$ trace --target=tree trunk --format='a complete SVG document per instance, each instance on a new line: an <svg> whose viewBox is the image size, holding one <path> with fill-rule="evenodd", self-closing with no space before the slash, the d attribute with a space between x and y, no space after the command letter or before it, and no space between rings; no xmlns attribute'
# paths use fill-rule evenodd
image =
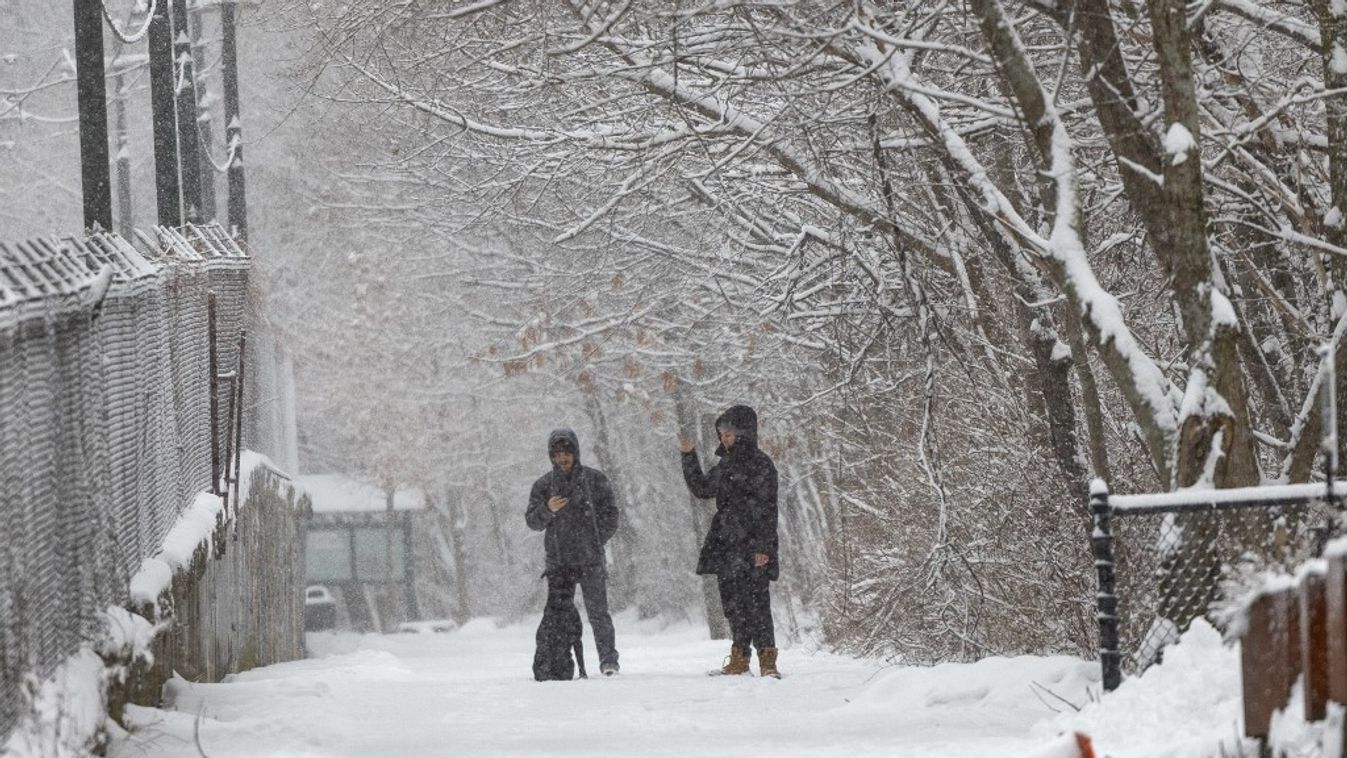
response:
<svg viewBox="0 0 1347 758"><path fill-rule="evenodd" d="M679 432L689 439L697 440L702 451L707 450L704 443L710 436L705 430L714 424L713 420L699 425L694 411L685 393L682 380L675 377L669 384L673 396ZM718 640L731 639L730 629L720 602L718 586L715 576L701 576L703 604L710 638ZM688 496L694 531L692 560L696 560L702 539L709 529L710 523L706 510L706 505L690 494Z"/></svg>
<svg viewBox="0 0 1347 758"><path fill-rule="evenodd" d="M1190 415L1180 420L1175 483L1181 487L1192 486L1210 475L1213 486L1222 487L1254 485L1261 480L1249 419L1248 401L1239 356L1240 327L1232 308L1218 290L1207 240L1205 200L1200 152L1199 116L1191 62L1192 40L1187 26L1186 5L1182 0L1153 0L1149 6L1168 126L1163 164L1164 184L1159 218L1172 233L1168 248L1154 247L1170 278L1188 341L1192 365L1188 387Z"/></svg>
<svg viewBox="0 0 1347 758"><path fill-rule="evenodd" d="M1090 365L1080 325L1074 318L1067 317L1062 320L1069 340L1080 385L1089 442L1088 447L1094 477L1112 484L1112 474L1109 464L1104 433L1102 406L1093 370Z"/></svg>
<svg viewBox="0 0 1347 758"><path fill-rule="evenodd" d="M446 492L445 499L448 513L455 586L457 605L457 620L461 622L471 618L473 614L469 590L468 561L465 548L466 544L466 528L467 524L466 513L462 501L465 492L458 487Z"/></svg>
<svg viewBox="0 0 1347 758"><path fill-rule="evenodd" d="M610 543L613 559L614 569L609 579L609 593L613 608L620 611L635 602L635 589L638 585L638 566L635 556L637 549L636 533L632 521L631 500L628 496L627 479L624 475L611 442L605 416L597 393L591 388L583 392L586 410L594 427L596 438L593 448L599 467L609 478L615 505L619 511L618 527Z"/></svg>
<svg viewBox="0 0 1347 758"><path fill-rule="evenodd" d="M1347 247L1347 102L1340 96L1326 99L1332 206L1330 216L1332 223L1325 223L1328 240L1338 247ZM1347 43L1347 12L1334 14L1333 7L1338 3L1325 0L1312 0L1312 6L1319 19L1323 46L1322 54L1325 89L1347 88L1347 71L1334 64L1334 51ZM1337 333L1336 325L1347 316L1347 257L1318 252L1327 280L1324 287L1324 298L1328 319L1322 331ZM1347 404L1340 395L1337 400L1337 457L1340 463L1347 459L1347 434L1342 433L1347 426ZM1347 366L1347 353L1339 344L1335 369L1339 386L1344 382L1344 370Z"/></svg>

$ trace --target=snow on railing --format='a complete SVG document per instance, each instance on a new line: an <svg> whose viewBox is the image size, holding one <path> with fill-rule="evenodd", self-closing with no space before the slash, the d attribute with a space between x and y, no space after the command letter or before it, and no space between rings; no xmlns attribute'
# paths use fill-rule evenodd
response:
<svg viewBox="0 0 1347 758"><path fill-rule="evenodd" d="M1103 481L1090 484L1090 511L1094 524L1091 539L1098 584L1096 602L1100 641L1099 652L1105 690L1113 690L1121 683L1125 659L1140 669L1160 658L1165 640L1175 638L1193 619L1211 614L1223 573L1256 555L1272 566L1290 567L1322 552L1333 522L1347 495L1347 480L1229 489L1190 489L1169 493L1112 496ZM1124 659L1124 649L1134 652L1133 658Z"/></svg>

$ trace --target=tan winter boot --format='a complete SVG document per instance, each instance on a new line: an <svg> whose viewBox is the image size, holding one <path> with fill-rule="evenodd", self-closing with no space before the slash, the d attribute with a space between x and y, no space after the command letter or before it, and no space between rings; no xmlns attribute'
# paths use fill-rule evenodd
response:
<svg viewBox="0 0 1347 758"><path fill-rule="evenodd" d="M760 675L764 677L769 677L780 679L781 675L776 665L778 651L775 647L759 649L759 661Z"/></svg>
<svg viewBox="0 0 1347 758"><path fill-rule="evenodd" d="M747 651L732 645L728 662L724 665L720 671L721 675L737 675L748 674L750 670L750 659Z"/></svg>

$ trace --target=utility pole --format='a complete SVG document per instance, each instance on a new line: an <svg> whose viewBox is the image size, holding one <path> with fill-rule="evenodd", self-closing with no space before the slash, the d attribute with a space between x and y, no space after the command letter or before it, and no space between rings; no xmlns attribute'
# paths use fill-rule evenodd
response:
<svg viewBox="0 0 1347 758"><path fill-rule="evenodd" d="M189 9L191 45L194 69L194 86L196 94L196 111L201 145L199 167L201 182L202 210L201 217L204 222L214 221L218 216L215 188L215 167L210 156L210 146L213 142L209 89L205 83L205 64L203 36L204 14L204 4L199 0Z"/></svg>
<svg viewBox="0 0 1347 758"><path fill-rule="evenodd" d="M74 0L74 10L83 208L83 221L86 232L98 227L105 231L112 231L111 186L109 160L102 8L100 0Z"/></svg>
<svg viewBox="0 0 1347 758"><path fill-rule="evenodd" d="M182 187L182 196L188 222L197 223L202 220L203 205L202 201L197 104L195 93L194 72L186 0L173 0L172 12L174 41L174 65L179 153L179 164Z"/></svg>
<svg viewBox="0 0 1347 758"><path fill-rule="evenodd" d="M172 42L172 31L167 0L160 0L156 5L149 32L149 47L156 183L157 221L160 226L177 227L184 223L179 173Z"/></svg>
<svg viewBox="0 0 1347 758"><path fill-rule="evenodd" d="M239 242L247 242L247 224L240 102L238 82L238 70L236 24L237 0L222 0L223 64L226 134L226 152L229 163L227 172L228 190L228 229Z"/></svg>

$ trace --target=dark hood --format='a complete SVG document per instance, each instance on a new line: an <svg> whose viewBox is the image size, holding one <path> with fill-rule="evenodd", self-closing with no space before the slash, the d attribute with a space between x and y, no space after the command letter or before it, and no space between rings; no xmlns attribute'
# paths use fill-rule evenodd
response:
<svg viewBox="0 0 1347 758"><path fill-rule="evenodd" d="M557 440L567 440L574 451L575 463L575 467L571 470L575 470L581 465L580 452L580 448L577 436L574 431L568 428L559 428L554 430L549 434L547 448L547 454L550 462L553 445Z"/></svg>
<svg viewBox="0 0 1347 758"><path fill-rule="evenodd" d="M723 426L728 425L736 431L737 439L733 448L735 452L753 450L757 448L758 434L758 423L756 413L751 407L744 405L736 405L729 408L717 418L716 423L717 432ZM725 455L727 452L721 444L716 451L717 455Z"/></svg>

